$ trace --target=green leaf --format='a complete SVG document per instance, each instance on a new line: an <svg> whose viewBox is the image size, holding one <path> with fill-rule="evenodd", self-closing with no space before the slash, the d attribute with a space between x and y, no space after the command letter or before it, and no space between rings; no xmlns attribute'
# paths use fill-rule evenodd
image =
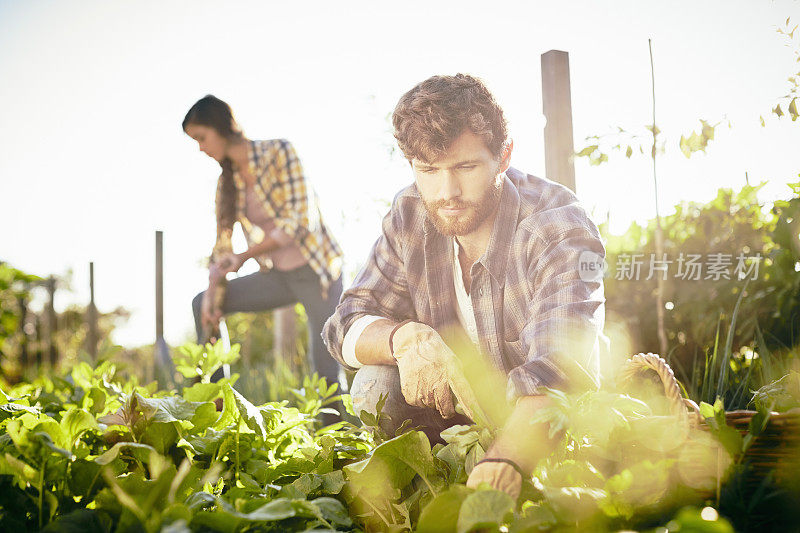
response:
<svg viewBox="0 0 800 533"><path fill-rule="evenodd" d="M219 448L225 438L233 433L229 430L225 430L217 431L208 427L202 436L191 436L178 442L178 447L190 450L192 454L198 455L204 457L212 457L216 455Z"/></svg>
<svg viewBox="0 0 800 533"><path fill-rule="evenodd" d="M229 385L225 386L232 392L236 405L241 416L247 426L263 439L266 439L267 433L262 413L260 409L255 406Z"/></svg>
<svg viewBox="0 0 800 533"><path fill-rule="evenodd" d="M104 411L108 398L106 391L98 387L92 387L87 393L84 399L84 408L86 409L95 416Z"/></svg>
<svg viewBox="0 0 800 533"><path fill-rule="evenodd" d="M143 397L137 393L137 401L145 417L151 422L159 423L182 422L187 422L191 420L198 408L203 405L209 405L208 403L200 402L192 402L185 400L179 396L173 396L162 398L147 398Z"/></svg>
<svg viewBox="0 0 800 533"><path fill-rule="evenodd" d="M728 521L720 517L710 520L706 518L701 514L702 510L698 508L690 508L688 507L681 510L670 523L671 525L670 530L686 532L711 533L734 533L734 530Z"/></svg>
<svg viewBox="0 0 800 533"><path fill-rule="evenodd" d="M328 497L321 497L312 500L311 504L318 509L319 516L335 527L349 528L352 524L348 511L340 501L336 499Z"/></svg>
<svg viewBox="0 0 800 533"><path fill-rule="evenodd" d="M26 482L34 485L38 484L38 471L26 463L7 453L2 457L0 457L0 474L8 474L16 477L21 482Z"/></svg>
<svg viewBox="0 0 800 533"><path fill-rule="evenodd" d="M706 402L701 402L699 405L700 414L706 419L713 418L714 416L714 407Z"/></svg>
<svg viewBox="0 0 800 533"><path fill-rule="evenodd" d="M739 431L732 427L725 425L720 427L716 435L717 438L732 458L736 458L742 451L744 442L743 443L743 438Z"/></svg>
<svg viewBox="0 0 800 533"><path fill-rule="evenodd" d="M543 491L546 499L554 512L560 521L571 522L575 522L596 514L599 506L607 497L607 493L603 490L591 488L577 487L548 487Z"/></svg>
<svg viewBox="0 0 800 533"><path fill-rule="evenodd" d="M480 490L466 497L460 507L457 524L457 533L466 533L481 528L496 527L502 524L506 515L513 510L514 502L508 494L495 490Z"/></svg>
<svg viewBox="0 0 800 533"><path fill-rule="evenodd" d="M290 484L282 487L280 491L280 494L289 498L297 499L307 498L310 493L318 488L321 484L321 479L313 474L303 474Z"/></svg>
<svg viewBox="0 0 800 533"><path fill-rule="evenodd" d="M6 419L25 413L29 413L35 415L39 415L39 409L34 407L27 406L16 403L7 403L0 405L0 422Z"/></svg>
<svg viewBox="0 0 800 533"><path fill-rule="evenodd" d="M203 346L192 343L185 344L179 348L173 359L176 366L176 370L187 378L200 377L204 383L208 383L214 372L225 364L233 364L239 357L240 345L234 344L229 351L224 350L223 342L219 341L213 345L207 344Z"/></svg>
<svg viewBox="0 0 800 533"><path fill-rule="evenodd" d="M218 383L197 383L189 387L183 389L183 398L192 402L205 402L212 401L222 393L222 386Z"/></svg>
<svg viewBox="0 0 800 533"><path fill-rule="evenodd" d="M62 430L66 438L66 448L71 450L77 438L84 432L88 430L97 428L97 423L94 417L86 411L75 407L68 410L62 417L60 424Z"/></svg>
<svg viewBox="0 0 800 533"><path fill-rule="evenodd" d="M190 523L191 528L196 531L199 530L207 530L225 533L233 533L238 531L243 521L243 519L230 513L222 511L199 511L193 517Z"/></svg>
<svg viewBox="0 0 800 533"><path fill-rule="evenodd" d="M220 430L237 423L240 416L235 396L232 388L228 383L222 388L223 400L223 410L218 420L213 424L214 429Z"/></svg>
<svg viewBox="0 0 800 533"><path fill-rule="evenodd" d="M685 157L690 158L692 153L692 151L689 146L686 137L682 134L680 140L679 145L681 150Z"/></svg>
<svg viewBox="0 0 800 533"><path fill-rule="evenodd" d="M112 531L113 524L113 520L110 515L103 510L93 509L79 509L61 516L51 522L41 531L44 533L83 533L87 532L108 533Z"/></svg>
<svg viewBox="0 0 800 533"><path fill-rule="evenodd" d="M71 492L74 494L89 498L104 485L100 476L101 465L95 461L90 461L79 459L70 464L69 470L69 474L66 479Z"/></svg>
<svg viewBox="0 0 800 533"><path fill-rule="evenodd" d="M557 523L557 519L551 510L546 505L536 504L530 501L526 501L522 506L523 512L522 518L514 520L509 531L512 533L523 533L539 531L551 531Z"/></svg>
<svg viewBox="0 0 800 533"><path fill-rule="evenodd" d="M702 136L707 140L713 140L715 132L715 127L711 125L707 122L705 120L701 120L702 127L701 132Z"/></svg>
<svg viewBox="0 0 800 533"><path fill-rule="evenodd" d="M210 402L206 402L199 405L191 419L191 423L193 427L191 430L192 433L199 433L213 425L219 417L215 404Z"/></svg>
<svg viewBox="0 0 800 533"><path fill-rule="evenodd" d="M436 474L429 441L423 432L413 431L387 441L376 447L369 458L343 467L344 474L356 492L367 499L382 500L396 498L400 490L409 484L417 474L431 487L429 476Z"/></svg>
<svg viewBox="0 0 800 533"><path fill-rule="evenodd" d="M174 422L168 423L153 423L148 425L143 434L141 440L142 443L151 445L159 454L166 455L172 445L176 443L178 439L178 431Z"/></svg>
<svg viewBox="0 0 800 533"><path fill-rule="evenodd" d="M116 444L111 448L96 458L95 462L101 465L106 465L110 463L115 459L122 454L131 456L143 463L149 462L151 452L155 452L155 448L149 445L131 442L121 442Z"/></svg>
<svg viewBox="0 0 800 533"><path fill-rule="evenodd" d="M422 509L417 527L418 531L424 531L432 533L455 533L457 529L457 524L460 510L463 502L473 491L462 485L454 485L438 495Z"/></svg>
<svg viewBox="0 0 800 533"><path fill-rule="evenodd" d="M633 482L633 475L630 469L626 469L608 479L605 486L605 489L610 492L622 492L630 488Z"/></svg>
<svg viewBox="0 0 800 533"><path fill-rule="evenodd" d="M60 424L53 419L48 417L42 420L33 427L32 434L47 435L49 441L63 450L67 448L71 448L71 443L68 442L66 433L65 433Z"/></svg>

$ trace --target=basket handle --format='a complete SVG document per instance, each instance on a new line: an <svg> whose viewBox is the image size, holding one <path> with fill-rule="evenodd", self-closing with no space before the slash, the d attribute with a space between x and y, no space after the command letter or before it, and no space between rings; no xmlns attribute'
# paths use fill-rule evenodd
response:
<svg viewBox="0 0 800 533"><path fill-rule="evenodd" d="M653 353L640 353L631 357L626 363L619 375L619 379L629 379L642 369L650 369L655 371L659 377L664 388L664 393L670 403L670 410L672 414L679 417L688 424L696 425L701 418L698 405L691 400L683 398L681 390L673 371L663 358ZM690 417L686 407L691 408L694 416Z"/></svg>

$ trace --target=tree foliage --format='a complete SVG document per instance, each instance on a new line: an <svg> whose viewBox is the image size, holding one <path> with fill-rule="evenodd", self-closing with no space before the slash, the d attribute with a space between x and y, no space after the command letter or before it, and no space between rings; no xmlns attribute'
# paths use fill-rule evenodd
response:
<svg viewBox="0 0 800 533"><path fill-rule="evenodd" d="M706 204L686 202L676 206L674 213L662 218L665 238L666 278L664 292L666 311L666 326L669 342L669 356L688 368L714 350L718 325L729 326L737 301L744 291L732 338L732 350L736 352L755 345L757 324L763 333L766 347L773 351L795 346L800 340L800 276L796 271L800 262L800 197L777 201L768 211L758 202L757 193L762 186L745 186L741 190L719 189L716 199ZM655 258L654 249L654 225L652 221L645 228L634 223L623 236L608 236L609 277L605 280L608 313L611 319L625 322L633 336L633 352L657 351L654 302L657 277L665 274L655 268L651 278L650 266ZM701 259L700 265L707 267L709 258L723 257L730 261L726 273L718 274L701 269L697 280L685 262L693 255ZM643 263L638 278L622 276L622 263L633 256L639 257ZM749 273L746 277L755 279L742 279L735 272L739 257L744 257ZM800 194L800 184L790 184L794 195Z"/></svg>

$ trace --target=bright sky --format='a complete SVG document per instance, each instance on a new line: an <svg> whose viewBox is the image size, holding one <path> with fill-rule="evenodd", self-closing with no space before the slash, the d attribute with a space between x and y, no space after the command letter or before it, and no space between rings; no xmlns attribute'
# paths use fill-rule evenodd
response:
<svg viewBox="0 0 800 533"><path fill-rule="evenodd" d="M115 342L132 346L154 341L154 231L164 230L166 342L177 345L194 336L189 302L208 280L201 263L214 241L213 199L219 169L180 129L181 120L192 103L209 92L230 103L250 139L285 137L293 142L322 201L323 215L345 249L350 275L363 262L379 232L379 222L395 192L413 179L404 161L395 153L388 117L400 95L430 74L465 72L484 78L504 108L516 143L512 166L545 176L539 55L553 48L569 52L575 147L581 148L585 137L617 126L639 129L652 121L648 37L654 40L658 123L670 145L658 164L662 213L681 200L709 201L719 187L741 187L748 171L751 183L768 180L762 200L788 196L787 182L798 181L800 124L768 118L769 111L788 89L787 77L798 70L786 39L775 31L790 17L800 23L800 3L793 0L680 1L420 2L156 2L0 0L0 199L0 224L5 230L0 245L0 258L23 270L44 276L73 271L72 290L58 293L56 308L88 301L88 262L95 261L96 305L104 312L123 305L134 314L115 334ZM599 168L579 159L576 164L578 194L599 223L610 213L613 231L622 232L632 220L648 220L654 213L651 162L643 157L628 161L618 155ZM699 118L714 121L730 119L706 153L685 159L677 147L680 135L699 128ZM767 128L759 127L759 114L767 118Z"/></svg>

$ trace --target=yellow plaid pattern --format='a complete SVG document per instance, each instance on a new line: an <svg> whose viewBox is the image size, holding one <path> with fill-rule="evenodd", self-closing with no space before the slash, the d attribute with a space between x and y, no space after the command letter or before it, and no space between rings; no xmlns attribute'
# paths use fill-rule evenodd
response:
<svg viewBox="0 0 800 533"><path fill-rule="evenodd" d="M294 239L310 266L320 277L323 296L327 296L328 287L342 274L343 252L323 222L316 194L308 185L302 166L293 146L285 139L261 141L248 141L249 170L256 178L254 189L267 214L274 219L275 225ZM244 182L236 172L233 177L237 187L236 216L242 227L249 245L261 242L265 236L260 227L254 225L245 217L246 195ZM211 259L223 252L230 251L230 237L232 229L217 226L217 239ZM255 258L264 269L269 268L266 256ZM216 205L220 206L221 178L217 188Z"/></svg>

